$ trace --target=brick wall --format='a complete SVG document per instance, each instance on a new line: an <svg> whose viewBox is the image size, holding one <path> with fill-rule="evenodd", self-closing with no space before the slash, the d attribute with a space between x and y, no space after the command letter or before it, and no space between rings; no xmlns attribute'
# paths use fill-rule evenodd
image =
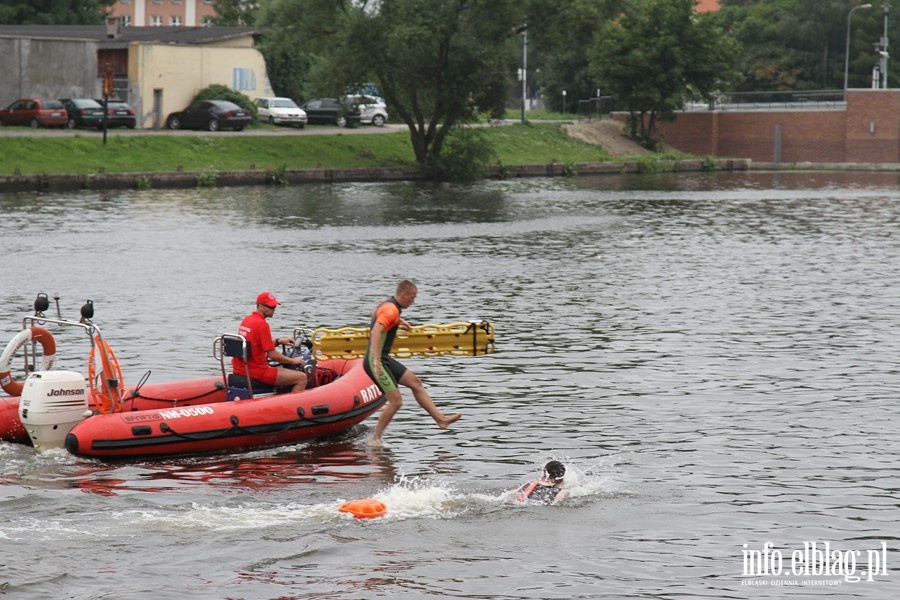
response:
<svg viewBox="0 0 900 600"><path fill-rule="evenodd" d="M852 90L848 92L847 109L823 110L745 111L704 111L679 113L676 122L659 124L659 132L670 145L690 154L753 159L762 162L823 162L900 163L900 90Z"/></svg>

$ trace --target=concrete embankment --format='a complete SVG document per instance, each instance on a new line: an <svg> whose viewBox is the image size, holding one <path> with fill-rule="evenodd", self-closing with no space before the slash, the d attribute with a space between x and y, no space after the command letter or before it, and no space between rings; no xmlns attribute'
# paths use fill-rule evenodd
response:
<svg viewBox="0 0 900 600"><path fill-rule="evenodd" d="M256 170L234 171L123 173L0 175L0 192L42 191L47 192L87 189L109 190L114 189L157 189L241 186L379 181L424 180L424 175L417 167L400 168L367 168L280 170L276 171ZM485 178L494 179L658 172L693 172L719 170L730 171L744 171L753 168L751 161L742 159L696 160L569 163L497 166L487 168Z"/></svg>

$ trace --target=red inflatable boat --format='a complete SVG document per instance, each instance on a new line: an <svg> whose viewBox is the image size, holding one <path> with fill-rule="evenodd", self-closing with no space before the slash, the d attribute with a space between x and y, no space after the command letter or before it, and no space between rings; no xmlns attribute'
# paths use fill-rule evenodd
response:
<svg viewBox="0 0 900 600"><path fill-rule="evenodd" d="M42 369L29 373L22 385L8 374L0 385L7 391L21 392L20 396L0 398L0 440L28 444L40 449L64 447L74 455L112 459L135 457L166 456L245 450L285 445L331 435L354 426L378 410L386 400L381 392L364 371L361 359L331 359L319 361L309 372L312 386L303 391L280 393L271 389L246 389L225 370L229 363L222 352L224 337L217 338L214 353L222 367L220 376L152 384L144 382L120 388L121 375L115 356L89 318L77 322L46 318L41 313L40 324L78 325L88 333L92 347L88 378L74 371ZM53 364L48 348L56 349L52 334L36 324L37 318L26 317L23 329L29 333L17 336L0 358L0 370L21 344L26 346L26 363L35 364L36 343L43 344L43 365ZM96 374L93 358L95 351L99 357Z"/></svg>

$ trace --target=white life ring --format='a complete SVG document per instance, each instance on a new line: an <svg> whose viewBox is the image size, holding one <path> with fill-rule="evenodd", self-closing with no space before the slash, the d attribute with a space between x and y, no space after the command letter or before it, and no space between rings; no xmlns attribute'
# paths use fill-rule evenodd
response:
<svg viewBox="0 0 900 600"><path fill-rule="evenodd" d="M11 366L12 360L19 348L28 342L39 342L43 352L43 359L39 370L50 370L55 362L56 355L55 339L49 331L40 326L34 326L22 330L9 342L0 357L0 387L11 396L20 396L23 389L23 383L15 380L11 375Z"/></svg>

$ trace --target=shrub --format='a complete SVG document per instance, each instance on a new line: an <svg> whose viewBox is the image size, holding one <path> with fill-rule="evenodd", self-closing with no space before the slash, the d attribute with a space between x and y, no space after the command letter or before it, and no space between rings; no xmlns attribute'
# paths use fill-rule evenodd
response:
<svg viewBox="0 0 900 600"><path fill-rule="evenodd" d="M194 98L194 101L205 100L226 100L232 102L245 109L251 112L254 122L257 122L258 116L257 107L249 97L242 93L231 89L224 85L220 84L212 84L200 90Z"/></svg>
<svg viewBox="0 0 900 600"><path fill-rule="evenodd" d="M429 170L430 177L436 180L445 181L472 181L483 176L485 166L497 158L494 150L484 133L477 128L465 127L456 127L448 136L439 155L434 158Z"/></svg>

